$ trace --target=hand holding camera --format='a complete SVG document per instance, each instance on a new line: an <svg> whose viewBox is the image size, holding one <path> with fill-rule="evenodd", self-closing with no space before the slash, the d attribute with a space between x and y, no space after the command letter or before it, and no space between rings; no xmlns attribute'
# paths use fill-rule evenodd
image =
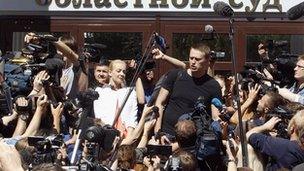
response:
<svg viewBox="0 0 304 171"><path fill-rule="evenodd" d="M19 116L22 120L27 121L29 118L30 107L29 102L25 97L18 97L15 102L15 107L14 111L19 114Z"/></svg>

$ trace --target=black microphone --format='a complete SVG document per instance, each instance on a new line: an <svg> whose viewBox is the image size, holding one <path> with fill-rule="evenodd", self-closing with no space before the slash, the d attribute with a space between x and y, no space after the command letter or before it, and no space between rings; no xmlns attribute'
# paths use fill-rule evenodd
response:
<svg viewBox="0 0 304 171"><path fill-rule="evenodd" d="M213 104L222 114L222 112L225 108L225 106L218 98L214 98L211 100L211 104Z"/></svg>
<svg viewBox="0 0 304 171"><path fill-rule="evenodd" d="M304 14L304 2L301 3L291 8L287 11L287 17L291 20L295 20L303 16Z"/></svg>
<svg viewBox="0 0 304 171"><path fill-rule="evenodd" d="M219 1L215 3L213 7L213 8L215 12L216 13L220 15L225 17L229 17L233 16L234 12L232 8L226 3L221 1Z"/></svg>

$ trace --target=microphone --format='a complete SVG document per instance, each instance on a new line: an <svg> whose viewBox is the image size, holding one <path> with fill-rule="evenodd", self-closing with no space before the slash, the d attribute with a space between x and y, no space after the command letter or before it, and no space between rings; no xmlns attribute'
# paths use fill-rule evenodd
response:
<svg viewBox="0 0 304 171"><path fill-rule="evenodd" d="M213 26L208 24L208 25L205 26L205 32L208 33L212 33L216 31L214 29Z"/></svg>
<svg viewBox="0 0 304 171"><path fill-rule="evenodd" d="M229 121L230 117L231 117L227 112L227 110L225 104L223 104L218 98L214 98L211 100L211 104L212 104L219 110L221 115L218 116L222 119L221 120L225 121Z"/></svg>
<svg viewBox="0 0 304 171"><path fill-rule="evenodd" d="M286 14L287 14L287 17L291 20L295 20L303 16L304 14L304 2L301 3L289 9Z"/></svg>
<svg viewBox="0 0 304 171"><path fill-rule="evenodd" d="M213 8L215 12L216 13L224 17L229 17L233 16L234 12L232 8L226 3L221 1L219 1L215 3L213 7Z"/></svg>
<svg viewBox="0 0 304 171"><path fill-rule="evenodd" d="M222 111L225 106L218 98L214 98L211 100L211 104L213 104L218 110L222 112Z"/></svg>

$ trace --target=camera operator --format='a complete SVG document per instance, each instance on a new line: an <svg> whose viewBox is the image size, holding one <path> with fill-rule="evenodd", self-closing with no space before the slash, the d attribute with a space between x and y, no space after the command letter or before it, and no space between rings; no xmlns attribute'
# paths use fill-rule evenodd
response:
<svg viewBox="0 0 304 171"><path fill-rule="evenodd" d="M296 80L296 81L290 89L284 88L278 88L279 92L279 94L283 96L286 99L292 102L297 102L303 104L304 104L304 55L300 55L302 56L299 56L295 67L294 69L295 73L294 72L294 77Z"/></svg>
<svg viewBox="0 0 304 171"><path fill-rule="evenodd" d="M262 67L260 71L259 72L263 73L266 77L270 79L274 79L273 76L276 76L275 69L275 67L271 61L269 54L269 50L268 46L269 46L267 42L261 42L258 46L258 52L260 59L262 63Z"/></svg>
<svg viewBox="0 0 304 171"><path fill-rule="evenodd" d="M274 117L272 118L264 124L260 126L254 128L247 132L246 136L248 141L253 147L256 150L272 158L271 159L266 169L269 170L276 170L281 168L285 168L290 169L295 166L299 164L304 162L304 153L303 146L304 148L303 136L304 124L303 120L304 114L304 110L297 112L295 116L289 121L288 130L289 135L290 133L290 140L276 137L272 137L261 133L268 131L271 131L274 127L281 119Z"/></svg>
<svg viewBox="0 0 304 171"><path fill-rule="evenodd" d="M63 60L65 64L65 65L62 71L62 75L60 79L60 86L62 86L65 90L66 95L70 98L72 99L76 97L77 91L77 79L79 76L79 72L78 74L79 68L79 61L74 59L76 57L69 55L65 55L58 51L57 53L61 55L63 55ZM77 44L74 37L70 36L61 36L63 37L59 37L59 41L63 43L69 47L72 51L76 52L78 51ZM60 45L59 43L57 47ZM56 41L55 44L56 46Z"/></svg>

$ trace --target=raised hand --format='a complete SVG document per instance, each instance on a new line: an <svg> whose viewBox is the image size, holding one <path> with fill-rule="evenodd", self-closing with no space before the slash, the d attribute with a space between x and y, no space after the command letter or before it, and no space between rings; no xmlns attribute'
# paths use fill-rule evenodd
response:
<svg viewBox="0 0 304 171"><path fill-rule="evenodd" d="M50 78L49 73L48 75L47 71L43 70L44 71L39 72L36 76L33 83L33 90L37 92L37 93L41 91L40 90L43 88L43 84L42 83Z"/></svg>

